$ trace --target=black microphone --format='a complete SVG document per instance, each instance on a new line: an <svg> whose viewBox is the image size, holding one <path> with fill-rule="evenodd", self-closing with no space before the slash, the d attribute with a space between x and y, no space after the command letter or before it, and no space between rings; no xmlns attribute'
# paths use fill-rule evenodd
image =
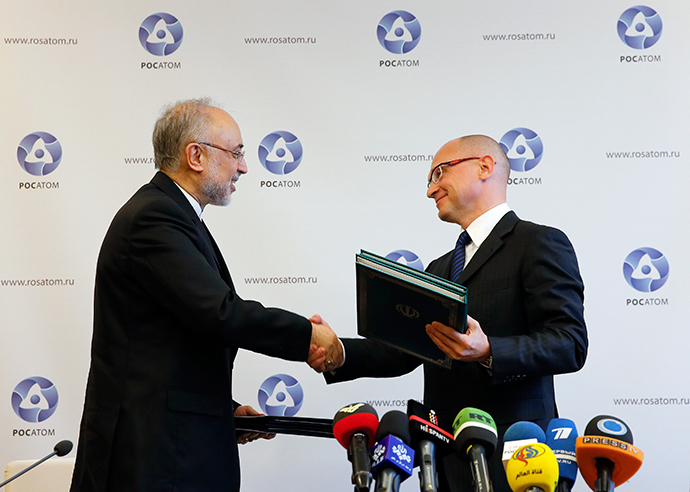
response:
<svg viewBox="0 0 690 492"><path fill-rule="evenodd" d="M52 453L48 455L11 477L0 484L0 488L4 486L25 473L29 471L50 458L56 455L59 457L63 456L67 454L72 450L73 444L70 440L63 440L56 444Z"/></svg>
<svg viewBox="0 0 690 492"><path fill-rule="evenodd" d="M352 475L351 479L356 491L363 491L368 492L373 480L373 476L371 472L371 464L370 449L374 445L376 433L379 426L378 415L373 407L365 403L355 403L341 408L336 414L333 420L333 434L341 445L347 449L349 460L352 464Z"/></svg>
<svg viewBox="0 0 690 492"><path fill-rule="evenodd" d="M378 441L373 450L372 470L376 479L376 492L399 492L400 483L409 477L412 473L414 465L414 450L409 447L410 437L408 419L407 415L401 411L391 410L382 417L376 436Z"/></svg>
<svg viewBox="0 0 690 492"><path fill-rule="evenodd" d="M436 467L436 453L438 449L440 457L453 450L453 435L441 428L437 414L430 408L412 399L408 401L407 412L409 419L409 425L412 442L412 446L415 450L416 461L420 468L419 475L421 492L436 492L438 488L438 477Z"/></svg>

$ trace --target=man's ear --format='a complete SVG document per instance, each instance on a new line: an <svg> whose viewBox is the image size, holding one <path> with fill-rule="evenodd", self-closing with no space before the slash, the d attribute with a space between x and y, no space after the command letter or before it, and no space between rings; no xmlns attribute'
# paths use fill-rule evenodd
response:
<svg viewBox="0 0 690 492"><path fill-rule="evenodd" d="M206 160L204 154L200 145L194 142L192 142L186 146L185 151L186 162L182 163L185 164L192 170L196 172L202 172L204 168L204 164Z"/></svg>
<svg viewBox="0 0 690 492"><path fill-rule="evenodd" d="M489 155L485 155L479 159L480 179L487 179L493 174L495 165L495 161L493 157Z"/></svg>

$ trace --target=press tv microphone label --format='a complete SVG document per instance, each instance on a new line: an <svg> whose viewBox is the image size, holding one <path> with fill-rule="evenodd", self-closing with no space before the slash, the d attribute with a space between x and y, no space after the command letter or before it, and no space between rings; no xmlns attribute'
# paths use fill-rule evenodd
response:
<svg viewBox="0 0 690 492"><path fill-rule="evenodd" d="M583 436L581 439L583 444L598 444L606 446L616 447L626 451L628 450L634 454L637 454L639 450L635 447L622 441L607 438L603 437L587 436Z"/></svg>

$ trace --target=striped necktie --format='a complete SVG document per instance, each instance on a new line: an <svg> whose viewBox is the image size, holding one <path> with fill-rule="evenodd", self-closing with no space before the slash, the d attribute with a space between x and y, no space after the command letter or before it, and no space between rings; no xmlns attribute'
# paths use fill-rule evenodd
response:
<svg viewBox="0 0 690 492"><path fill-rule="evenodd" d="M451 268L451 281L457 283L459 277L465 266L465 246L472 241L467 231L463 231L460 235L456 243L453 260Z"/></svg>

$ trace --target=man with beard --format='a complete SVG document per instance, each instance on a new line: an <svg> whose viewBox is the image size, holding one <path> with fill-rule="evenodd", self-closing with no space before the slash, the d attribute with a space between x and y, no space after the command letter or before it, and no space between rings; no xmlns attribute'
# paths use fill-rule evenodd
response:
<svg viewBox="0 0 690 492"><path fill-rule="evenodd" d="M297 314L242 299L236 293L224 259L200 216L206 205L227 205L239 177L247 172L240 129L231 115L203 100L191 100L167 108L157 122L152 136L157 174L122 207L113 220L102 245L96 270L93 335L90 370L71 492L239 490L239 465L237 443L255 439L256 435L235 435L234 415L257 415L251 407L241 406L232 399L232 367L238 348L288 360L308 362L313 368L323 366L326 360L339 359L340 344L327 323L314 323Z"/></svg>

